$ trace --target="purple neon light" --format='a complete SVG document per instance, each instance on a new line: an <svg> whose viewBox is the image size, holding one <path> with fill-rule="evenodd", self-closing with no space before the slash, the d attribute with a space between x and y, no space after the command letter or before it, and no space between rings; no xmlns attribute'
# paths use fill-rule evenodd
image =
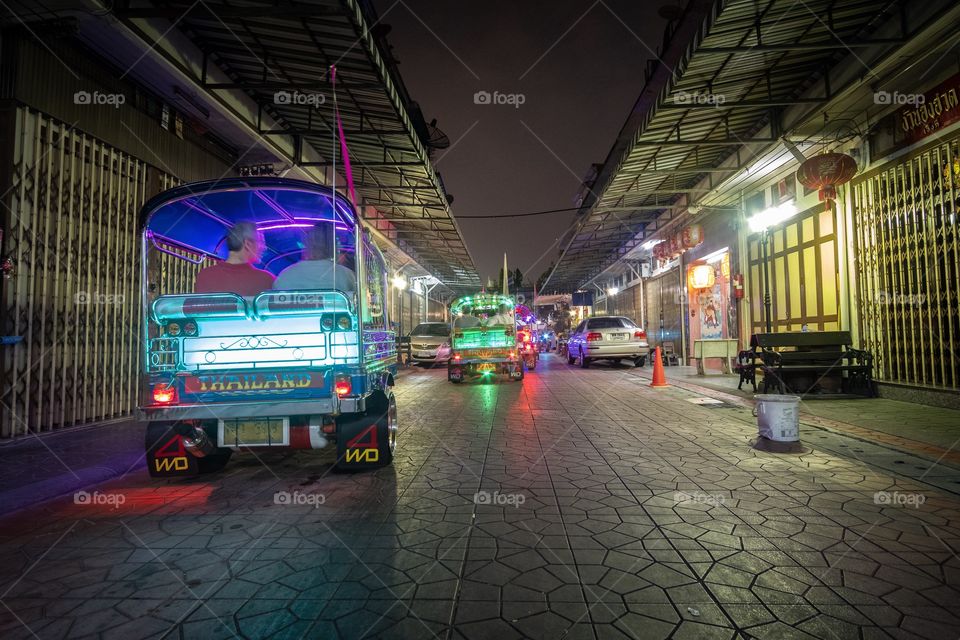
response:
<svg viewBox="0 0 960 640"><path fill-rule="evenodd" d="M267 223L269 226L260 226L260 222L257 228L261 231L292 228L308 228L312 227L319 222L333 222L336 228L344 230L348 230L349 226L338 221L329 219L301 218L297 218L297 220L307 220L310 222L289 222L273 224Z"/></svg>

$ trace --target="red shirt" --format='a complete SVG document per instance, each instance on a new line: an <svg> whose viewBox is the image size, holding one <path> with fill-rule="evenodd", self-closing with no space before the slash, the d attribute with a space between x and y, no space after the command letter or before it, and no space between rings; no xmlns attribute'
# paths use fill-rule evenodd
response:
<svg viewBox="0 0 960 640"><path fill-rule="evenodd" d="M202 269L197 275L194 289L194 293L213 293L226 292L251 297L272 288L274 281L274 276L266 271L258 269L247 263L233 264L226 262L222 262Z"/></svg>

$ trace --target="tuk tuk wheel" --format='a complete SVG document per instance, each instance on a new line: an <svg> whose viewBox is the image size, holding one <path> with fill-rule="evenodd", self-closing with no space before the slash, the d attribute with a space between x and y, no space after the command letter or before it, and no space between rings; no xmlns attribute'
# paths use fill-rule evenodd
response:
<svg viewBox="0 0 960 640"><path fill-rule="evenodd" d="M337 460L335 466L339 471L358 471L383 467L391 465L396 447L398 429L397 408L395 397L392 393L377 392L371 398L364 413L343 415L337 417Z"/></svg>

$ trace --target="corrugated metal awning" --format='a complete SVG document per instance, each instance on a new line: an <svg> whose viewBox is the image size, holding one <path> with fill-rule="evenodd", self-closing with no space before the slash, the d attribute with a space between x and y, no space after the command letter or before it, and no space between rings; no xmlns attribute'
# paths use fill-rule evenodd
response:
<svg viewBox="0 0 960 640"><path fill-rule="evenodd" d="M726 1L692 0L669 33L657 64L648 69L646 83L637 102L577 216L557 264L544 284L544 291L570 291L578 289L640 245L662 225L710 189L695 190L709 175L721 180L743 169L750 149L755 152L778 141L778 113L790 105L809 103L814 107L830 101L828 81L823 97L805 97L839 60L862 47L901 44L907 36L893 39L870 38L878 26L900 15L900 1L848 0L840 3L829 0L738 0Z"/></svg>
<svg viewBox="0 0 960 640"><path fill-rule="evenodd" d="M350 155L359 203L375 208L376 214L367 213L368 222L449 287L475 289L480 286L479 276L449 206L443 185L430 160L429 132L415 104L410 99L391 59L386 57L371 5L357 0L247 0L241 3L230 0L150 0L115 9L124 20L168 19L203 52L204 86L209 92L242 90L255 100L265 121L258 133L263 136L285 136L293 141L298 167L326 167L333 156L335 120L330 78L330 65L336 65L337 100ZM208 64L229 76L230 82L206 82ZM314 148L323 158L309 157L302 149Z"/></svg>

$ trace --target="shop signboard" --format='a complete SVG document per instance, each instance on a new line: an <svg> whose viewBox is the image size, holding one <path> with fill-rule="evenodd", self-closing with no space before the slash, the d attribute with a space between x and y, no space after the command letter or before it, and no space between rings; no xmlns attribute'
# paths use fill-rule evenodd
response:
<svg viewBox="0 0 960 640"><path fill-rule="evenodd" d="M897 147L907 146L934 134L960 119L960 72L925 93L919 94L907 94L880 92L876 95L885 96L890 100L903 97L907 103L894 114L894 122L896 131L895 138Z"/></svg>

